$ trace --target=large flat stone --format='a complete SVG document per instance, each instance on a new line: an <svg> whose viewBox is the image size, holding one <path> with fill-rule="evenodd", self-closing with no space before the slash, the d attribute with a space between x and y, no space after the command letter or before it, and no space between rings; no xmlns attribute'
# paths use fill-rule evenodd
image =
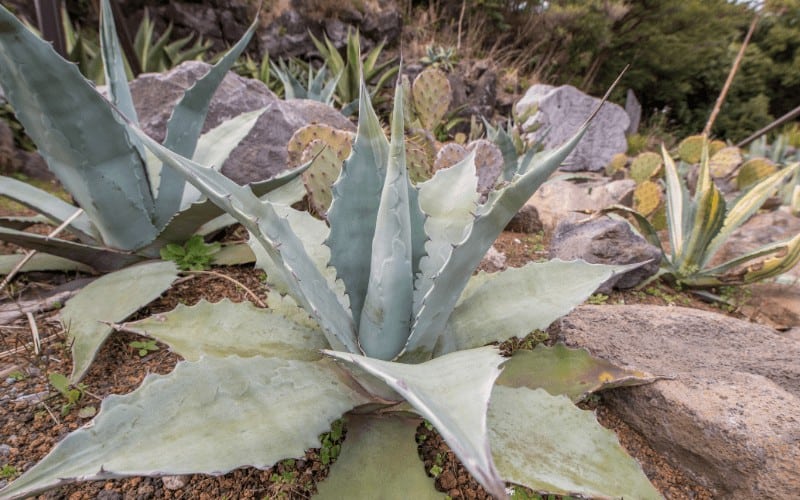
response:
<svg viewBox="0 0 800 500"><path fill-rule="evenodd" d="M559 337L569 345L586 347L595 355L619 364L675 378L639 387L612 390L606 393L608 402L622 418L638 430L677 467L705 486L714 490L719 498L751 498L796 499L800 489L800 343L767 327L704 311L682 307L635 306L582 306L558 321Z"/></svg>

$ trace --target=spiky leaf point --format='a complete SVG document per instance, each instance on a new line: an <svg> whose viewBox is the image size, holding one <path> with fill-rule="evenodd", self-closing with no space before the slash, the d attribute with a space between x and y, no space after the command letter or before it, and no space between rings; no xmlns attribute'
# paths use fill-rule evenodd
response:
<svg viewBox="0 0 800 500"><path fill-rule="evenodd" d="M743 191L754 185L761 180L777 172L778 168L772 161L766 158L752 158L744 163L740 168L736 176L736 184L738 189Z"/></svg>
<svg viewBox="0 0 800 500"><path fill-rule="evenodd" d="M739 166L743 160L743 156L741 150L736 147L726 147L714 153L709 152L710 156L709 167L712 178L717 179L728 178Z"/></svg>
<svg viewBox="0 0 800 500"><path fill-rule="evenodd" d="M334 290L328 287L324 276L311 259L287 221L276 213L276 206L258 199L249 188L240 186L220 173L200 166L190 160L176 154L160 145L135 126L130 125L130 129L140 137L145 145L157 155L160 160L183 175L207 197L230 214L254 236L275 265L274 273L287 285L291 294L320 324L330 345L335 348L359 352L355 336L355 329L349 311L343 306Z"/></svg>
<svg viewBox="0 0 800 500"><path fill-rule="evenodd" d="M116 30L114 17L109 0L102 0L101 5L100 45L106 82L111 103L115 105L129 120L138 125L138 116L134 106L132 95L128 84L124 58ZM144 157L143 150L139 148L140 155Z"/></svg>
<svg viewBox="0 0 800 500"><path fill-rule="evenodd" d="M514 388L525 387L532 390L541 388L554 396L565 395L576 403L583 400L592 393L612 388L639 385L650 383L659 378L645 372L621 368L605 360L594 357L585 349L574 349L559 343L553 346L538 345L534 350L519 350L514 353L509 361L504 364L504 369L497 381L497 385Z"/></svg>
<svg viewBox="0 0 800 500"><path fill-rule="evenodd" d="M295 304L282 300L278 293L271 293L269 309L259 309L249 302L234 303L226 299L216 303L202 301L192 306L179 305L174 310L134 322L118 325L117 329L148 336L169 345L170 349L188 361L196 361L205 355L219 358L234 355L246 358L257 356L313 361L321 358L320 350L328 347L324 336L318 326L311 321L295 322L292 316L307 317L304 311Z"/></svg>
<svg viewBox="0 0 800 500"><path fill-rule="evenodd" d="M437 153L434 165L434 170L437 171L450 167L462 161L469 153L465 147L456 143L446 143Z"/></svg>
<svg viewBox="0 0 800 500"><path fill-rule="evenodd" d="M106 397L93 423L70 434L35 466L0 492L2 498L18 498L78 480L105 479L128 476L201 473L218 475L243 466L266 468L285 458L303 456L306 449L320 446L319 434L329 429L331 422L353 407L369 402L368 398L350 387L339 370L328 361L309 362L258 357L242 358L233 356L225 358L206 357L196 362L181 362L169 375L148 375L140 387L130 394Z"/></svg>
<svg viewBox="0 0 800 500"><path fill-rule="evenodd" d="M435 499L444 500L445 494L436 491L434 481L426 475L418 454L415 436L420 420L393 416L378 417L365 415L351 414L346 417L347 427L347 436L338 459L331 467L328 477L317 485L319 494L314 498L336 500L344 498L357 499L381 498L387 500L403 500L411 498L418 500Z"/></svg>
<svg viewBox="0 0 800 500"><path fill-rule="evenodd" d="M475 161L476 171L478 178L478 184L477 188L480 193L484 195L488 194L493 188L503 171L504 165L504 161L502 153L500 149L490 141L483 139L479 139L468 144L466 148L468 152L475 152Z"/></svg>
<svg viewBox="0 0 800 500"><path fill-rule="evenodd" d="M60 58L50 45L25 28L21 22L4 7L0 7L0 82L19 119L54 173L94 223L106 244L114 248L130 250L144 246L156 237L158 230L151 219L154 204L143 162L127 135L124 124L117 119L106 101L80 73L75 65Z"/></svg>
<svg viewBox="0 0 800 500"><path fill-rule="evenodd" d="M452 99L452 91L446 75L441 71L433 67L429 67L422 71L415 79L412 86L412 92L414 107L423 128L432 131L445 115Z"/></svg>
<svg viewBox="0 0 800 500"><path fill-rule="evenodd" d="M367 355L380 359L391 359L400 352L407 340L412 316L412 300L413 282L411 228L403 124L402 88L397 85L391 127L391 141L386 175L377 215L376 227L372 245L370 272L367 292L360 320L358 332L359 343Z"/></svg>
<svg viewBox="0 0 800 500"><path fill-rule="evenodd" d="M406 399L420 415L433 424L466 468L490 494L500 498L505 496L504 485L493 464L486 429L486 409L494 382L500 372L499 365L505 361L493 346L454 353L420 364L408 364L389 362L341 352L325 351L328 355L360 367L370 374L382 380Z"/></svg>
<svg viewBox="0 0 800 500"><path fill-rule="evenodd" d="M512 388L496 386L493 392L489 412L489 425L493 455L499 471L504 479L535 490L564 495L579 495L588 497L633 498L647 500L662 498L644 474L640 466L620 445L615 434L600 425L591 411L579 410L566 396L553 397L542 389Z"/></svg>
<svg viewBox="0 0 800 500"><path fill-rule="evenodd" d="M704 145L707 141L705 136L701 135L694 135L686 138L681 141L678 146L678 156L681 161L691 164L696 164L700 162L702 152Z"/></svg>
<svg viewBox="0 0 800 500"><path fill-rule="evenodd" d="M640 183L634 191L633 208L644 215L649 216L655 212L661 205L664 196L661 186L655 182L648 180Z"/></svg>
<svg viewBox="0 0 800 500"><path fill-rule="evenodd" d="M68 301L61 313L61 319L72 346L73 369L69 380L76 382L81 379L88 369L97 352L113 329L108 323L122 321L148 303L156 299L169 288L178 275L178 270L173 262L157 261L134 266L103 276L88 285Z"/></svg>
<svg viewBox="0 0 800 500"><path fill-rule="evenodd" d="M654 177L658 172L662 164L662 157L656 153L650 152L646 152L638 155L632 162L630 168L630 176L638 185Z"/></svg>
<svg viewBox="0 0 800 500"><path fill-rule="evenodd" d="M29 184L10 177L0 176L0 195L22 204L31 209L45 216L52 221L59 224L73 216L79 208L66 202L54 195ZM89 243L97 242L100 238L100 234L85 214L81 214L69 224L68 229L83 241Z"/></svg>
<svg viewBox="0 0 800 500"><path fill-rule="evenodd" d="M533 330L546 328L554 321L585 301L601 284L613 276L633 269L639 265L613 266L587 263L583 261L564 262L558 259L540 263L530 263L520 268L514 268L498 273L480 273L472 278L452 314L444 332L440 337L434 356L480 346L495 342L502 342L514 337L524 337Z"/></svg>

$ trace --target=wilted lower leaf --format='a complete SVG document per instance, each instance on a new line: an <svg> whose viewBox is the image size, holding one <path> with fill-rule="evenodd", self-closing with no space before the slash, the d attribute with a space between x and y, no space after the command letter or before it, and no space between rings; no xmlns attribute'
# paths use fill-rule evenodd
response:
<svg viewBox="0 0 800 500"><path fill-rule="evenodd" d="M531 389L543 388L552 395L565 395L573 401L578 402L593 392L615 387L639 385L652 382L658 378L645 372L622 369L605 360L593 357L586 349L571 349L560 343L550 347L539 345L533 350L517 350L509 361L504 364L504 369L497 381L498 385L515 388L524 387Z"/></svg>

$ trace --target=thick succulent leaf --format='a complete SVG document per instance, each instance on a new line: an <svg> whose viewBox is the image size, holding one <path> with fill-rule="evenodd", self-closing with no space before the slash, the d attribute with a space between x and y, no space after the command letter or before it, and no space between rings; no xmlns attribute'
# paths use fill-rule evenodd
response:
<svg viewBox="0 0 800 500"><path fill-rule="evenodd" d="M368 500L379 498L386 500L407 500L445 499L445 494L436 491L434 481L426 475L423 464L419 459L415 437L420 420L390 416L382 417L352 414L346 417L347 434L338 459L331 467L328 477L317 485L319 494L314 498L337 500L346 498L352 500Z"/></svg>
<svg viewBox="0 0 800 500"><path fill-rule="evenodd" d="M464 239L474 219L480 195L477 189L477 180L474 151L461 161L449 168L438 170L431 179L420 185L419 192L420 207L427 216L425 223L425 232L430 236L425 245L426 254L420 262L420 273L415 284L414 300L415 312L421 308L424 296L430 289L435 277L447 260L454 246Z"/></svg>
<svg viewBox="0 0 800 500"><path fill-rule="evenodd" d="M91 246L55 238L48 238L47 236L0 227L0 240L18 245L26 248L72 260L89 266L100 272L108 272L116 270L143 260L143 256L118 252L107 248Z"/></svg>
<svg viewBox="0 0 800 500"><path fill-rule="evenodd" d="M332 363L299 361L257 357L243 358L233 356L225 358L204 358L197 362L180 362L169 375L148 375L137 390L125 396L111 395L103 401L100 412L91 425L80 429L67 436L43 460L0 492L2 498L17 498L68 482L126 476L202 473L219 475L241 466L267 468L283 458L302 457L306 449L320 446L318 435L329 429L331 422L347 411L370 400L349 386Z"/></svg>
<svg viewBox="0 0 800 500"><path fill-rule="evenodd" d="M636 223L635 229L638 229L638 233L646 239L649 243L662 251L663 261L667 258L662 245L658 232L649 220L643 215L632 208L621 205L613 205L600 211L601 214L612 214L619 213L633 217ZM611 218L616 218L613 214ZM621 219L627 221L627 219L623 218Z"/></svg>
<svg viewBox="0 0 800 500"><path fill-rule="evenodd" d="M433 424L470 473L492 494L499 498L505 497L504 485L493 464L486 431L486 411L493 384L500 372L499 366L504 360L495 348L480 348L446 355L421 364L406 364L384 361L347 353L326 351L326 354L355 365L383 381L400 394L425 418Z"/></svg>
<svg viewBox="0 0 800 500"><path fill-rule="evenodd" d="M605 360L594 357L585 349L570 349L561 342L553 346L538 345L534 350L517 350L503 367L503 371L497 380L497 385L514 388L525 387L532 389L542 388L553 396L564 395L568 397L574 402L579 402L594 392L612 388L650 383L658 379L649 373L621 368Z"/></svg>
<svg viewBox="0 0 800 500"><path fill-rule="evenodd" d="M419 190L408 178L408 188L409 210L411 229L412 263L413 274L416 276L420 271L421 260L425 256L426 252L425 244L428 238L425 229L426 216L421 209L419 199Z"/></svg>
<svg viewBox="0 0 800 500"><path fill-rule="evenodd" d="M92 273L92 268L86 265L67 259L43 253L37 253L21 268L20 272L41 271L78 271L88 273ZM5 275L15 268L26 255L20 254L14 254L12 255L0 255L0 275Z"/></svg>
<svg viewBox="0 0 800 500"><path fill-rule="evenodd" d="M260 309L249 302L235 303L225 299L216 303L201 301L193 306L178 305L176 309L138 321L119 325L118 329L149 336L168 345L172 351L190 361L195 361L204 356L220 358L232 355L243 357L261 356L312 361L321 358L320 350L328 347L325 337L316 325L297 323L282 313L281 307L292 307L303 310L295 305L287 305L279 300L272 303L279 308Z"/></svg>
<svg viewBox="0 0 800 500"><path fill-rule="evenodd" d="M686 221L689 217L689 195L673 160L662 143L662 155L664 162L664 176L666 188L666 201L668 228L671 248L672 260L674 262L681 257L684 247L685 231L692 228L686 228Z"/></svg>
<svg viewBox="0 0 800 500"><path fill-rule="evenodd" d="M355 324L359 325L369 280L369 266L380 198L385 178L389 152L389 145L369 98L359 100L359 122L351 156L345 161L339 178L333 186L333 202L328 213L331 230L327 243L332 250L330 262L345 285ZM368 95L366 86L362 80L361 96Z"/></svg>
<svg viewBox="0 0 800 500"><path fill-rule="evenodd" d="M506 186L491 193L486 203L480 207L469 232L462 242L454 248L422 301L416 314L412 332L405 350L408 360L419 360L430 356L439 334L443 331L457 301L475 268L502 230L540 185L545 182L578 143L588 126L588 121L571 139L558 148L533 158L535 164L528 166L523 165L525 173L517 176Z"/></svg>
<svg viewBox="0 0 800 500"><path fill-rule="evenodd" d="M80 73L75 65L60 58L50 45L25 28L8 10L0 6L0 83L26 131L38 146L49 167L88 215L99 231L105 244L114 248L130 250L144 246L156 237L158 230L151 220L153 202L142 160L128 138L125 125L117 119L108 103Z"/></svg>
<svg viewBox="0 0 800 500"><path fill-rule="evenodd" d="M192 159L199 164L207 166L219 171L231 153L250 132L260 117L269 107L267 107L244 113L223 122L199 137ZM181 210L186 208L200 199L202 195L195 187L190 184L186 183L184 187Z"/></svg>
<svg viewBox="0 0 800 500"><path fill-rule="evenodd" d="M54 195L27 183L8 177L0 176L0 196L4 196L38 212L42 214L52 221L60 223L72 217L79 208L66 202ZM68 229L86 242L99 241L100 235L85 213L77 217L69 224Z"/></svg>
<svg viewBox="0 0 800 500"><path fill-rule="evenodd" d="M368 356L380 359L391 359L400 352L407 340L410 329L412 310L413 283L411 226L408 191L409 187L406 166L402 96L401 86L397 85L391 126L392 134L386 175L378 211L372 249L368 287L358 329L359 344Z"/></svg>
<svg viewBox="0 0 800 500"><path fill-rule="evenodd" d="M248 188L240 186L220 173L201 166L163 147L151 139L139 129L132 127L147 146L167 165L179 172L213 202L222 208L242 224L261 245L275 265L273 271L276 279L285 283L293 297L313 316L324 330L329 343L333 348L340 349L344 348L352 352L360 352L355 336L355 328L348 310L341 303L335 291L328 286L325 277L305 250L302 242L293 231L289 223L275 211L281 206L263 202Z"/></svg>
<svg viewBox="0 0 800 500"><path fill-rule="evenodd" d="M256 259L255 255L250 247L247 243L236 243L232 244L223 245L218 252L214 254L212 264L219 266L231 266L255 263Z"/></svg>
<svg viewBox="0 0 800 500"><path fill-rule="evenodd" d="M662 498L646 477L639 464L624 451L613 432L602 427L591 412L578 409L565 397L552 396L542 389L512 388L497 386L493 392L489 409L489 425L492 451L498 469L505 480L525 486L534 490L565 495L578 494L588 497L634 498L641 500Z"/></svg>
<svg viewBox="0 0 800 500"><path fill-rule="evenodd" d="M22 231L35 224L52 224L53 222L51 219L42 215L36 215L32 216L0 216L0 226L11 229Z"/></svg>
<svg viewBox="0 0 800 500"><path fill-rule="evenodd" d="M61 319L72 345L73 368L70 380L76 383L85 373L105 339L114 329L106 323L121 321L148 303L154 300L167 290L178 275L178 269L172 261L157 261L129 267L101 277L90 284L69 300L61 313Z"/></svg>
<svg viewBox="0 0 800 500"><path fill-rule="evenodd" d="M138 125L138 116L134 106L132 95L128 84L124 58L120 43L118 38L112 9L108 0L101 0L101 18L100 43L104 70L110 102L131 121ZM143 157L143 150L139 152Z"/></svg>
<svg viewBox="0 0 800 500"><path fill-rule="evenodd" d="M258 22L257 17L242 38L202 77L191 87L185 91L183 96L176 105L168 122L164 146L180 155L187 157L193 156L212 98L228 71L236 61L254 34ZM172 169L158 170L158 192L156 198L155 223L162 228L180 208L185 185L185 179Z"/></svg>
<svg viewBox="0 0 800 500"><path fill-rule="evenodd" d="M707 246L705 257L701 267L705 265L728 239L732 232L748 220L755 212L759 210L769 196L773 195L778 188L791 176L800 170L800 163L791 167L781 170L765 178L735 200L725 216L724 224L716 235Z"/></svg>
<svg viewBox="0 0 800 500"><path fill-rule="evenodd" d="M437 345L436 355L482 346L495 341L501 342L513 337L523 337L535 329L544 329L587 299L604 282L614 275L631 270L639 265L615 266L589 263L580 260L567 262L558 259L540 263L530 263L521 268L513 268L497 273L482 273L474 278L484 282L455 308Z"/></svg>

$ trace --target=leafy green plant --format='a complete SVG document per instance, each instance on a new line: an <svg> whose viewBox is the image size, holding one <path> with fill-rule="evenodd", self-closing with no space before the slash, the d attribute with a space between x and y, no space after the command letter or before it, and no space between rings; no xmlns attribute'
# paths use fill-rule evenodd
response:
<svg viewBox="0 0 800 500"><path fill-rule="evenodd" d="M146 340L142 341L132 341L128 344L131 348L135 349L140 357L143 357L147 355L152 352L158 351L157 341L153 340Z"/></svg>
<svg viewBox="0 0 800 500"><path fill-rule="evenodd" d="M160 249L160 255L162 259L172 261L176 263L179 269L186 271L200 271L210 268L216 253L218 253L221 247L221 243L205 243L202 236L198 235L194 235L182 245L171 243Z"/></svg>
<svg viewBox="0 0 800 500"><path fill-rule="evenodd" d="M324 465L329 465L336 461L341 451L341 444L344 438L344 420L338 419L331 424L331 430L320 435L320 440L321 444L320 451L320 462Z"/></svg>
<svg viewBox="0 0 800 500"><path fill-rule="evenodd" d="M335 75L331 78L328 78L326 67L323 65L319 70L315 72L312 66L308 64L308 74L306 83L301 82L289 69L283 60L279 60L278 64L271 63L272 67L272 71L281 81L283 85L285 99L309 99L321 102L325 104L331 104L333 100L335 90L341 74Z"/></svg>
<svg viewBox="0 0 800 500"><path fill-rule="evenodd" d="M456 60L455 48L451 46L447 47L439 46L435 46L433 44L426 46L426 55L421 58L420 61L423 65L442 69L448 72L452 71Z"/></svg>
<svg viewBox="0 0 800 500"><path fill-rule="evenodd" d="M709 165L709 146L706 140L700 145L700 164L697 184L694 195L690 196L674 162L666 150L662 148L665 169L666 207L670 248L669 254L664 251L656 229L643 215L627 207L617 206L609 210L632 215L643 235L650 243L663 249L661 268L654 278L663 277L676 284L699 288L751 283L776 276L790 269L800 261L800 234L785 241L774 243L717 265L710 265L712 259L733 232L750 218L779 187L800 169L800 163L779 171L761 180L728 205L720 191L712 180ZM698 145L693 143L690 150L687 144L681 157L691 156Z"/></svg>
<svg viewBox="0 0 800 500"><path fill-rule="evenodd" d="M538 490L598 496L660 497L636 462L621 449L615 435L598 424L593 415L572 404L593 389L643 376L617 369L583 351L556 346L503 358L491 344L543 328L590 296L601 282L632 267L553 261L492 274L472 272L507 222L553 172L581 138L586 126L564 145L521 165L511 178L480 203L473 157L438 173L417 188L409 182L404 155L402 87L397 88L389 140L385 136L362 83L358 131L352 151L337 182L328 218L330 225L288 206L261 201L252 191L167 149L139 131L136 136L163 162L183 175L249 230L259 266L266 271L271 285L266 310L247 303L202 303L118 327L160 340L185 359L169 375L150 375L134 393L107 398L92 426L74 431L46 457L0 493L11 498L35 493L69 481L136 474L218 473L246 465L265 468L321 445L319 437L339 417L346 420L347 437L327 479L318 484L319 495L336 498L380 497L382 492L402 491L410 498L426 498L434 493L433 482L419 465L415 433L423 417L430 422L480 484L495 497L506 497L505 480ZM498 380L502 364L515 373L513 380Z"/></svg>
<svg viewBox="0 0 800 500"><path fill-rule="evenodd" d="M24 380L28 378L27 374L21 371L17 370L16 370L12 372L7 376L15 381L20 381Z"/></svg>
<svg viewBox="0 0 800 500"><path fill-rule="evenodd" d="M82 383L71 385L67 377L59 373L54 372L48 375L48 379L50 383L61 395L65 401L61 408L61 412L62 416L67 415L81 400L85 394L86 386Z"/></svg>
<svg viewBox="0 0 800 500"><path fill-rule="evenodd" d="M10 479L18 475L19 473L15 467L9 464L4 464L0 469L0 478L6 479Z"/></svg>
<svg viewBox="0 0 800 500"><path fill-rule="evenodd" d="M587 299L587 304L598 305L606 304L608 300L609 296L601 293L596 293L598 294L594 294Z"/></svg>
<svg viewBox="0 0 800 500"><path fill-rule="evenodd" d="M206 52L211 48L212 44L211 40L203 41L201 37L196 39L193 44L189 45L195 35L190 35L170 42L173 26L171 22L157 40L154 35L155 26L150 17L148 11L145 7L143 18L137 30L133 43L135 52L142 72L164 72L186 61L198 59L202 59Z"/></svg>

